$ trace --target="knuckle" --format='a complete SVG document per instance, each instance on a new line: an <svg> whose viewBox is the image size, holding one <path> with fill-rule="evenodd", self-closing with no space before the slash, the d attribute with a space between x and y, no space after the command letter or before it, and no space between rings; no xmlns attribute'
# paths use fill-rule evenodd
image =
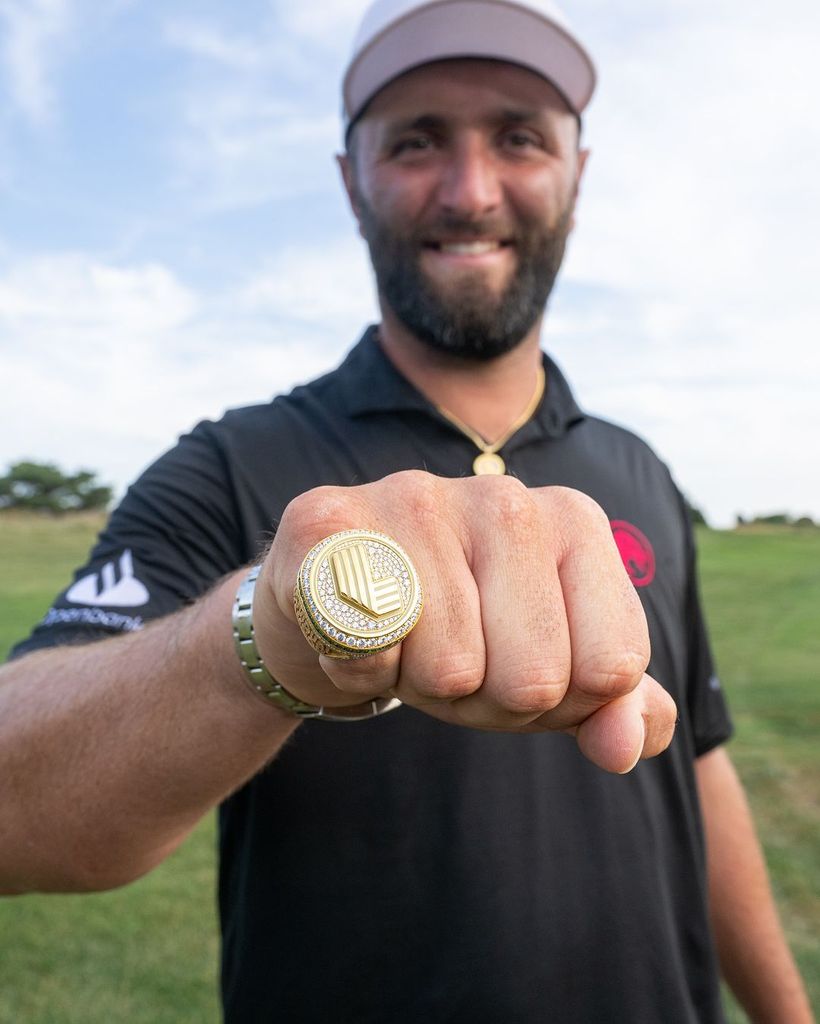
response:
<svg viewBox="0 0 820 1024"><path fill-rule="evenodd" d="M395 472L384 478L384 481L396 485L413 489L422 489L430 487L434 487L437 483L437 478L432 474L423 470L415 469L408 469Z"/></svg>
<svg viewBox="0 0 820 1024"><path fill-rule="evenodd" d="M515 478L514 477L482 478L484 492L483 499L487 514L496 522L506 527L518 527L531 525L537 514L537 507L525 485Z"/></svg>
<svg viewBox="0 0 820 1024"><path fill-rule="evenodd" d="M606 702L630 693L639 683L648 665L648 658L643 650L622 651L617 654L600 654L587 658L573 669L573 687L584 694Z"/></svg>
<svg viewBox="0 0 820 1024"><path fill-rule="evenodd" d="M303 540L310 543L348 525L350 518L350 499L346 489L332 486L321 486L302 493L291 500L284 511L279 529L298 540Z"/></svg>
<svg viewBox="0 0 820 1024"><path fill-rule="evenodd" d="M613 616L611 629L617 624L617 633L609 634L619 636L622 647L643 655L648 663L651 651L649 628L646 610L624 562L618 554L618 560L607 577L601 570L600 579L606 580Z"/></svg>
<svg viewBox="0 0 820 1024"><path fill-rule="evenodd" d="M557 486L549 488L551 501L555 504L563 521L576 523L580 520L610 530L609 520L605 512L598 502L589 495L579 490L571 488Z"/></svg>
<svg viewBox="0 0 820 1024"><path fill-rule="evenodd" d="M336 688L345 693L357 696L367 697L384 689L380 674L371 666L366 666L367 658L360 661L350 662L341 662L335 666L327 673Z"/></svg>
<svg viewBox="0 0 820 1024"><path fill-rule="evenodd" d="M556 708L564 698L569 685L569 674L559 672L545 676L544 671L517 672L514 683L506 687L499 697L499 702L505 710L518 714L541 714Z"/></svg>
<svg viewBox="0 0 820 1024"><path fill-rule="evenodd" d="M426 698L436 701L452 701L473 694L482 686L484 679L483 666L476 663L474 659L458 659L449 654L438 659L416 688Z"/></svg>
<svg viewBox="0 0 820 1024"><path fill-rule="evenodd" d="M422 522L431 517L440 517L442 513L442 503L439 483L433 475L419 470L407 470L392 475L385 480L401 500L403 513L410 518Z"/></svg>
<svg viewBox="0 0 820 1024"><path fill-rule="evenodd" d="M678 720L678 707L673 697L665 687L651 676L647 674L642 679L634 694L642 703L643 707L641 712L644 723L645 741L643 753L644 758L654 757L668 747L674 738Z"/></svg>
<svg viewBox="0 0 820 1024"><path fill-rule="evenodd" d="M664 691L664 695L660 698L659 703L652 711L643 713L647 740L644 749L643 757L651 757L660 753L668 747L674 738L678 719L678 711L676 703L670 695Z"/></svg>

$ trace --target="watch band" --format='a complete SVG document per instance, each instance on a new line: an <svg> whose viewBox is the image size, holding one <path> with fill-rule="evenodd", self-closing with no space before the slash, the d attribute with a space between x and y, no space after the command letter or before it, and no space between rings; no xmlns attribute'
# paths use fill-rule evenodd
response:
<svg viewBox="0 0 820 1024"><path fill-rule="evenodd" d="M308 718L330 721L348 722L368 719L401 707L401 701L396 698L378 698L355 705L338 707L325 707L305 703L287 691L268 671L255 644L253 620L253 599L256 582L262 565L254 565L239 586L232 610L232 621L234 645L249 686L267 702L301 718Z"/></svg>

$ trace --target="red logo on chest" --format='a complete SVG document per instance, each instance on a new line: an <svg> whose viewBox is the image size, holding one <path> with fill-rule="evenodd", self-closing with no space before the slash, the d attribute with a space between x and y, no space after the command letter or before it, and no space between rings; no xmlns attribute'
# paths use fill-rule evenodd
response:
<svg viewBox="0 0 820 1024"><path fill-rule="evenodd" d="M638 528L626 521L611 521L611 528L623 562L631 580L636 587L642 587L650 585L655 578L656 562L653 547L648 539Z"/></svg>

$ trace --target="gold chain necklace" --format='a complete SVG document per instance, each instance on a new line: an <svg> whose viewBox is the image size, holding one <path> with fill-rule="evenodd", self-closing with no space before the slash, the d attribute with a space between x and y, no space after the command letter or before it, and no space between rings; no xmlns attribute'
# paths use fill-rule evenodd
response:
<svg viewBox="0 0 820 1024"><path fill-rule="evenodd" d="M453 414L441 406L435 406L439 413L443 416L466 436L480 449L480 454L473 460L473 474L478 475L505 475L507 466L498 452L533 416L544 394L546 383L546 377L543 366L539 366L536 388L527 406L502 436L492 443L488 443L475 431Z"/></svg>

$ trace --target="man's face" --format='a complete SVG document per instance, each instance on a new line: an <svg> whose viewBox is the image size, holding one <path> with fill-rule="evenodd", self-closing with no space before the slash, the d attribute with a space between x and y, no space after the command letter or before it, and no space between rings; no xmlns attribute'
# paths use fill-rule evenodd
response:
<svg viewBox="0 0 820 1024"><path fill-rule="evenodd" d="M362 235L368 243L381 299L413 335L436 349L473 359L491 359L518 345L541 317L562 260L585 155L578 151L577 122L556 91L538 75L516 66L492 61L460 60L435 63L410 72L381 90L354 131L353 153L341 161L345 180Z"/></svg>

